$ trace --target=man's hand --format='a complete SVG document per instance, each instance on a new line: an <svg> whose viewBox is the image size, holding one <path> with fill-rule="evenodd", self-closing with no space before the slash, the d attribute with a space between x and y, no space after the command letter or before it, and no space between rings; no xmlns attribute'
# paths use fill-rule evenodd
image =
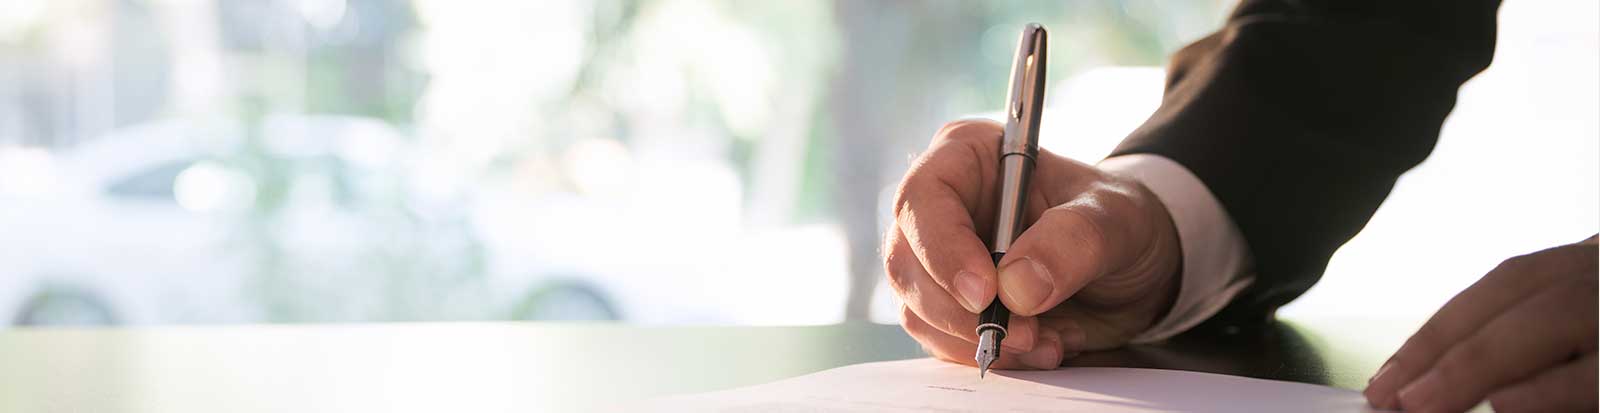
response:
<svg viewBox="0 0 1600 413"><path fill-rule="evenodd" d="M990 121L959 121L946 125L935 137L930 147L911 167L900 186L894 203L895 223L888 231L884 253L889 283L904 302L902 325L930 354L941 359L971 365L975 351L977 316L997 295L1013 313L996 368L1054 368L1071 353L1121 346L1151 325L1170 308L1179 288L1180 249L1175 228L1163 204L1148 190L1133 180L1112 175L1041 149L1026 197L1025 229L996 268L984 241L992 236L997 198L999 151L1003 127Z"/></svg>
<svg viewBox="0 0 1600 413"><path fill-rule="evenodd" d="M1509 259L1450 301L1396 352L1371 380L1364 394L1375 407L1426 412L1467 410L1486 398L1496 411L1592 411L1596 409L1597 259L1596 238Z"/></svg>

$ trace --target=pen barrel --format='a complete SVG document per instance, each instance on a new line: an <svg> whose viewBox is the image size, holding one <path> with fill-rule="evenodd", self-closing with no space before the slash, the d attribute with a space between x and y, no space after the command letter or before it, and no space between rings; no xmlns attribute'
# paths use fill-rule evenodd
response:
<svg viewBox="0 0 1600 413"><path fill-rule="evenodd" d="M1022 219L1026 210L1027 189L1034 166L1034 161L1032 157L1019 154L1004 154L1001 159L1001 181L997 213L991 245L991 253L1002 254L1008 252L1012 244L1023 229Z"/></svg>

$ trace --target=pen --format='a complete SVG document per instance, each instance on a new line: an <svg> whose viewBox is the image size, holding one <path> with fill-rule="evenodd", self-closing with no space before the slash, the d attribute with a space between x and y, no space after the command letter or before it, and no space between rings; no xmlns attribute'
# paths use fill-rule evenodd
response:
<svg viewBox="0 0 1600 413"><path fill-rule="evenodd" d="M1006 102L1006 125L1000 149L1000 173L1001 181L994 235L991 245L991 256L996 266L1021 230L1028 184L1038 150L1038 130L1043 103L1047 44L1047 32L1039 23L1030 23L1023 29L1012 68ZM997 297L980 315L976 332L979 338L975 359L980 368L980 378L984 377L991 364L1000 356L1000 343L1005 338L1010 312Z"/></svg>

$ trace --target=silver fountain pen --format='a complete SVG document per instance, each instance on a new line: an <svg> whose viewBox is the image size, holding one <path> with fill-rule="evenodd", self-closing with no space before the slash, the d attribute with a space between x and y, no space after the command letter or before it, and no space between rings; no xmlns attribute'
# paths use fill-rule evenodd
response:
<svg viewBox="0 0 1600 413"><path fill-rule="evenodd" d="M1006 114L1006 125L1000 148L1000 175L1001 181L994 235L991 245L991 256L996 266L1021 231L1027 190L1038 150L1038 134L1044 95L1047 42L1047 32L1041 24L1030 23L1023 29L1010 75ZM997 297L980 315L976 332L979 338L975 359L980 368L980 378L984 377L989 367L1000 357L1000 343L1005 338L1010 312Z"/></svg>

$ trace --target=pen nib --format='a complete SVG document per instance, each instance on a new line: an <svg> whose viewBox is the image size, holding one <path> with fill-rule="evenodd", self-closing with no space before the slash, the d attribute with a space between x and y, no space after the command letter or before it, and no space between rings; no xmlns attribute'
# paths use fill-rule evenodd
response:
<svg viewBox="0 0 1600 413"><path fill-rule="evenodd" d="M986 329L979 334L979 341L975 356L975 360L980 368L980 379L985 377L987 371L993 362L997 360L999 356L999 340L998 331L993 329Z"/></svg>

